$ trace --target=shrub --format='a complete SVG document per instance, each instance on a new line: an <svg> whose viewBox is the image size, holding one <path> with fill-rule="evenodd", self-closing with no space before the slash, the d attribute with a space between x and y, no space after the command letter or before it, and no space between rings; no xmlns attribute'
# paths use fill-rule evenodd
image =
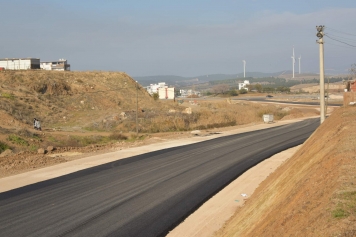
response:
<svg viewBox="0 0 356 237"><path fill-rule="evenodd" d="M1 153L6 150L10 148L6 143L0 142L0 153Z"/></svg>
<svg viewBox="0 0 356 237"><path fill-rule="evenodd" d="M24 146L28 146L29 144L26 140L16 135L9 135L8 140L16 144Z"/></svg>
<svg viewBox="0 0 356 237"><path fill-rule="evenodd" d="M115 131L109 136L110 139L115 140L127 140L127 136L124 135L119 132Z"/></svg>
<svg viewBox="0 0 356 237"><path fill-rule="evenodd" d="M157 93L153 93L153 95L152 95L154 100L158 100L159 98L159 94Z"/></svg>
<svg viewBox="0 0 356 237"><path fill-rule="evenodd" d="M245 89L243 88L239 90L240 94L247 94L249 92Z"/></svg>

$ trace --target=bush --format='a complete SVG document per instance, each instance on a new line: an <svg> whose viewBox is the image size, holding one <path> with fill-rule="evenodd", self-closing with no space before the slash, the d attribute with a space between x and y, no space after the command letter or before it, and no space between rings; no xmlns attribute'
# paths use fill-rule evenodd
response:
<svg viewBox="0 0 356 237"><path fill-rule="evenodd" d="M239 90L240 94L247 94L249 92L245 89L243 88Z"/></svg>
<svg viewBox="0 0 356 237"><path fill-rule="evenodd" d="M152 95L154 100L158 100L159 98L159 94L157 93L153 93L153 95Z"/></svg>
<svg viewBox="0 0 356 237"><path fill-rule="evenodd" d="M237 94L236 90L231 90L227 92L229 94L227 95L234 96L238 96L238 92ZM246 91L246 93L247 93L247 92Z"/></svg>
<svg viewBox="0 0 356 237"><path fill-rule="evenodd" d="M1 153L6 150L11 148L5 143L1 142L0 143L0 153Z"/></svg>
<svg viewBox="0 0 356 237"><path fill-rule="evenodd" d="M16 144L24 146L28 146L29 144L26 140L16 135L9 135L8 140Z"/></svg>
<svg viewBox="0 0 356 237"><path fill-rule="evenodd" d="M115 140L127 140L127 136L124 135L116 131L114 131L109 137L110 139Z"/></svg>

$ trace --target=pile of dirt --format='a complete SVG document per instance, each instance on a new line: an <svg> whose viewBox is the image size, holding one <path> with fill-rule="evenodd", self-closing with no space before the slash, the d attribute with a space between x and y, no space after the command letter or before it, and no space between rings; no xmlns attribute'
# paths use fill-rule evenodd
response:
<svg viewBox="0 0 356 237"><path fill-rule="evenodd" d="M215 236L356 236L356 178L355 174L356 166L356 113L356 107L348 107L335 110L306 142L298 152L263 182L242 208L238 210L235 214Z"/></svg>

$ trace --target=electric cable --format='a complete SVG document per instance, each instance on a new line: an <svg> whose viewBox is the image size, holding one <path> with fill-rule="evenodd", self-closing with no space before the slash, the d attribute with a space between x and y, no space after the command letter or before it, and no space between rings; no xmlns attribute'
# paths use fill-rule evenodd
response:
<svg viewBox="0 0 356 237"><path fill-rule="evenodd" d="M340 36L328 33L326 33L323 35L328 35L334 37L335 38L339 38L344 40L356 42L356 39L352 39Z"/></svg>
<svg viewBox="0 0 356 237"><path fill-rule="evenodd" d="M333 31L348 35L353 36L355 36L356 38L356 34L352 34L348 33L338 30L328 27L326 27L324 28L329 29Z"/></svg>
<svg viewBox="0 0 356 237"><path fill-rule="evenodd" d="M352 47L355 47L356 49L356 45L352 45L348 43L344 42L340 40L338 40L329 36L326 34L325 35L325 36L335 41L348 45Z"/></svg>

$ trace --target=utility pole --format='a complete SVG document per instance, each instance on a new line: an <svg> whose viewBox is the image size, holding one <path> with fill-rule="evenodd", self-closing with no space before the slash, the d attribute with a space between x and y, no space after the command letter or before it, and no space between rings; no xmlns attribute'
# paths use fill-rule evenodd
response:
<svg viewBox="0 0 356 237"><path fill-rule="evenodd" d="M295 61L294 46L293 47L293 56L291 57L292 59L292 65L293 71L292 69L293 73L292 74L292 78L295 78L294 71Z"/></svg>
<svg viewBox="0 0 356 237"><path fill-rule="evenodd" d="M320 68L320 123L323 123L325 119L326 116L325 111L325 93L324 74L324 43L323 38L324 34L323 30L325 26L319 25L321 26L316 26L317 32L316 36L320 39L316 41L319 45Z"/></svg>
<svg viewBox="0 0 356 237"><path fill-rule="evenodd" d="M136 80L136 135L138 135L138 83Z"/></svg>
<svg viewBox="0 0 356 237"><path fill-rule="evenodd" d="M245 74L246 62L247 61L243 60L244 73L244 77L245 79Z"/></svg>

